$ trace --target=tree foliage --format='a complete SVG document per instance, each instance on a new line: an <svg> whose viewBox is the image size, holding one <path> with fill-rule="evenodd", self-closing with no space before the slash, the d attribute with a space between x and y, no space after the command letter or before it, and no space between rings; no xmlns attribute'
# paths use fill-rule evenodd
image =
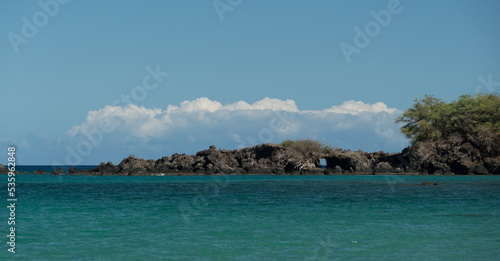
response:
<svg viewBox="0 0 500 261"><path fill-rule="evenodd" d="M282 146L286 147L291 148L300 153L306 158L316 158L317 156L321 156L334 150L333 148L329 147L318 141L313 140L309 139L303 139L301 140L286 140L281 143Z"/></svg>
<svg viewBox="0 0 500 261"><path fill-rule="evenodd" d="M412 144L416 144L420 142L453 136L459 136L477 147L489 152L498 154L500 147L500 96L497 94L480 94L475 96L467 95L463 95L457 100L450 103L447 103L433 96L426 95L423 99L416 99L414 105L406 111L395 121L405 123L401 128L402 133L411 139Z"/></svg>

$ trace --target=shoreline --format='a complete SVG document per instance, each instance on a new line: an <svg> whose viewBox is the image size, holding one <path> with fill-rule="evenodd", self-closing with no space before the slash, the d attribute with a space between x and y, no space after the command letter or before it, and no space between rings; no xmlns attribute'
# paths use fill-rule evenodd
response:
<svg viewBox="0 0 500 261"><path fill-rule="evenodd" d="M344 173L332 174L310 174L288 173L281 174L269 173L259 173L243 174L239 173L229 174L223 174L219 173L215 174L184 173L143 173L139 175L110 174L88 173L64 173L60 175L56 175L52 173L44 172L46 173L31 173L23 172L21 173L16 173L16 175L31 175L54 176L124 176L135 177L139 176L158 177L188 176L497 176L496 174L470 175L464 175L452 173L446 174L436 174L414 173L392 173L376 174L356 173L348 174ZM5 173L0 173L0 175L8 175Z"/></svg>
<svg viewBox="0 0 500 261"><path fill-rule="evenodd" d="M305 175L450 175L500 175L500 156L488 156L468 143L457 145L444 139L430 142L426 142L405 148L399 153L374 152L354 151L321 147L314 141L309 140L297 141L286 144L262 144L251 147L233 150L226 150L218 149L213 145L208 149L198 152L194 155L180 154L176 153L156 160L138 158L133 155L123 159L117 166L110 162L102 162L94 168L89 168L84 165L75 167L60 166L39 170L29 170L36 174L44 174L59 175L118 176L196 176L219 175L288 175L292 176ZM0 163L0 173L8 173L8 169ZM320 160L324 160L327 166L321 165Z"/></svg>

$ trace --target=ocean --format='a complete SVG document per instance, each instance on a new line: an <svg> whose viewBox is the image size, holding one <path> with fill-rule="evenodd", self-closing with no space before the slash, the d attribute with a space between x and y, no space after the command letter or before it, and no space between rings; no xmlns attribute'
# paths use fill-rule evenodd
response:
<svg viewBox="0 0 500 261"><path fill-rule="evenodd" d="M16 254L8 252L8 237L4 237L0 260L324 260L497 260L500 256L500 176L273 176L263 175L241 176L75 176L31 175L34 167L16 176ZM4 235L9 234L9 208L3 207L1 226ZM3 195L7 200L7 175L1 175ZM438 182L439 185L422 186L423 181ZM10 203L4 200L5 207Z"/></svg>

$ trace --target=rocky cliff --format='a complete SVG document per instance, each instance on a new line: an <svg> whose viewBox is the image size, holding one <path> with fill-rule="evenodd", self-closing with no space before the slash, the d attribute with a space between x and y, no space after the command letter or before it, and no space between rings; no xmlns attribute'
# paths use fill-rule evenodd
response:
<svg viewBox="0 0 500 261"><path fill-rule="evenodd" d="M7 174L9 172L7 167L3 166L5 165L0 164L0 174Z"/></svg>
<svg viewBox="0 0 500 261"><path fill-rule="evenodd" d="M283 174L306 175L371 174L500 174L500 157L496 156L486 155L468 143L443 139L439 141L426 142L405 149L400 153L396 153L352 151L339 149L313 155L306 158L299 152L291 148L276 144L264 144L236 150L221 150L212 145L208 150L200 151L196 155L176 154L156 160L147 160L138 158L132 155L124 159L117 165L110 163L102 163L93 170L78 170L70 167L69 174L114 175L171 175L190 174L199 175L222 174ZM326 161L326 168L321 168L320 161L323 157Z"/></svg>
<svg viewBox="0 0 500 261"><path fill-rule="evenodd" d="M471 144L458 137L449 137L449 138L432 141L423 142L405 149L400 154L400 158L402 158L409 169L419 172L430 174L500 174L500 156Z"/></svg>
<svg viewBox="0 0 500 261"><path fill-rule="evenodd" d="M169 157L163 157L157 160L147 160L138 158L132 155L122 160L118 165L114 165L110 162L106 163L102 163L94 169L88 171L71 168L67 173L74 174L123 175L164 175L187 174L198 174L202 175L209 174L280 174L291 173L295 171L312 172L316 172L321 175L323 171L320 167L319 160L315 163L303 161L299 153L295 151L276 144L263 144L252 147L235 150L221 150L211 146L208 150L200 151L196 155L174 154Z"/></svg>
<svg viewBox="0 0 500 261"><path fill-rule="evenodd" d="M494 155L456 137L449 137L449 138L423 142L416 145L405 148L401 153L394 153L390 154L382 152L372 153L346 151L338 150L325 157L328 165L326 172L333 168L334 172L367 174L365 173L378 174L441 174L448 175L452 174L471 175L500 174L500 155Z"/></svg>

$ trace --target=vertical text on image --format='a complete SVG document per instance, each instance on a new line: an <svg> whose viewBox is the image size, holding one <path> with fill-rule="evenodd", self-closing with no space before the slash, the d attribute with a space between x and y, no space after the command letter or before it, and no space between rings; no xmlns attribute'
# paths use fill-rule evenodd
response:
<svg viewBox="0 0 500 261"><path fill-rule="evenodd" d="M9 230L9 234L7 234L7 239L8 237L7 243L9 246L8 251L15 254L16 244L16 204L17 200L16 195L16 182L15 178L16 166L16 149L13 145L8 148L8 180L7 178L8 183L7 188L8 192L8 196L7 200L8 204L7 207L9 210L9 214L7 223L10 227Z"/></svg>

